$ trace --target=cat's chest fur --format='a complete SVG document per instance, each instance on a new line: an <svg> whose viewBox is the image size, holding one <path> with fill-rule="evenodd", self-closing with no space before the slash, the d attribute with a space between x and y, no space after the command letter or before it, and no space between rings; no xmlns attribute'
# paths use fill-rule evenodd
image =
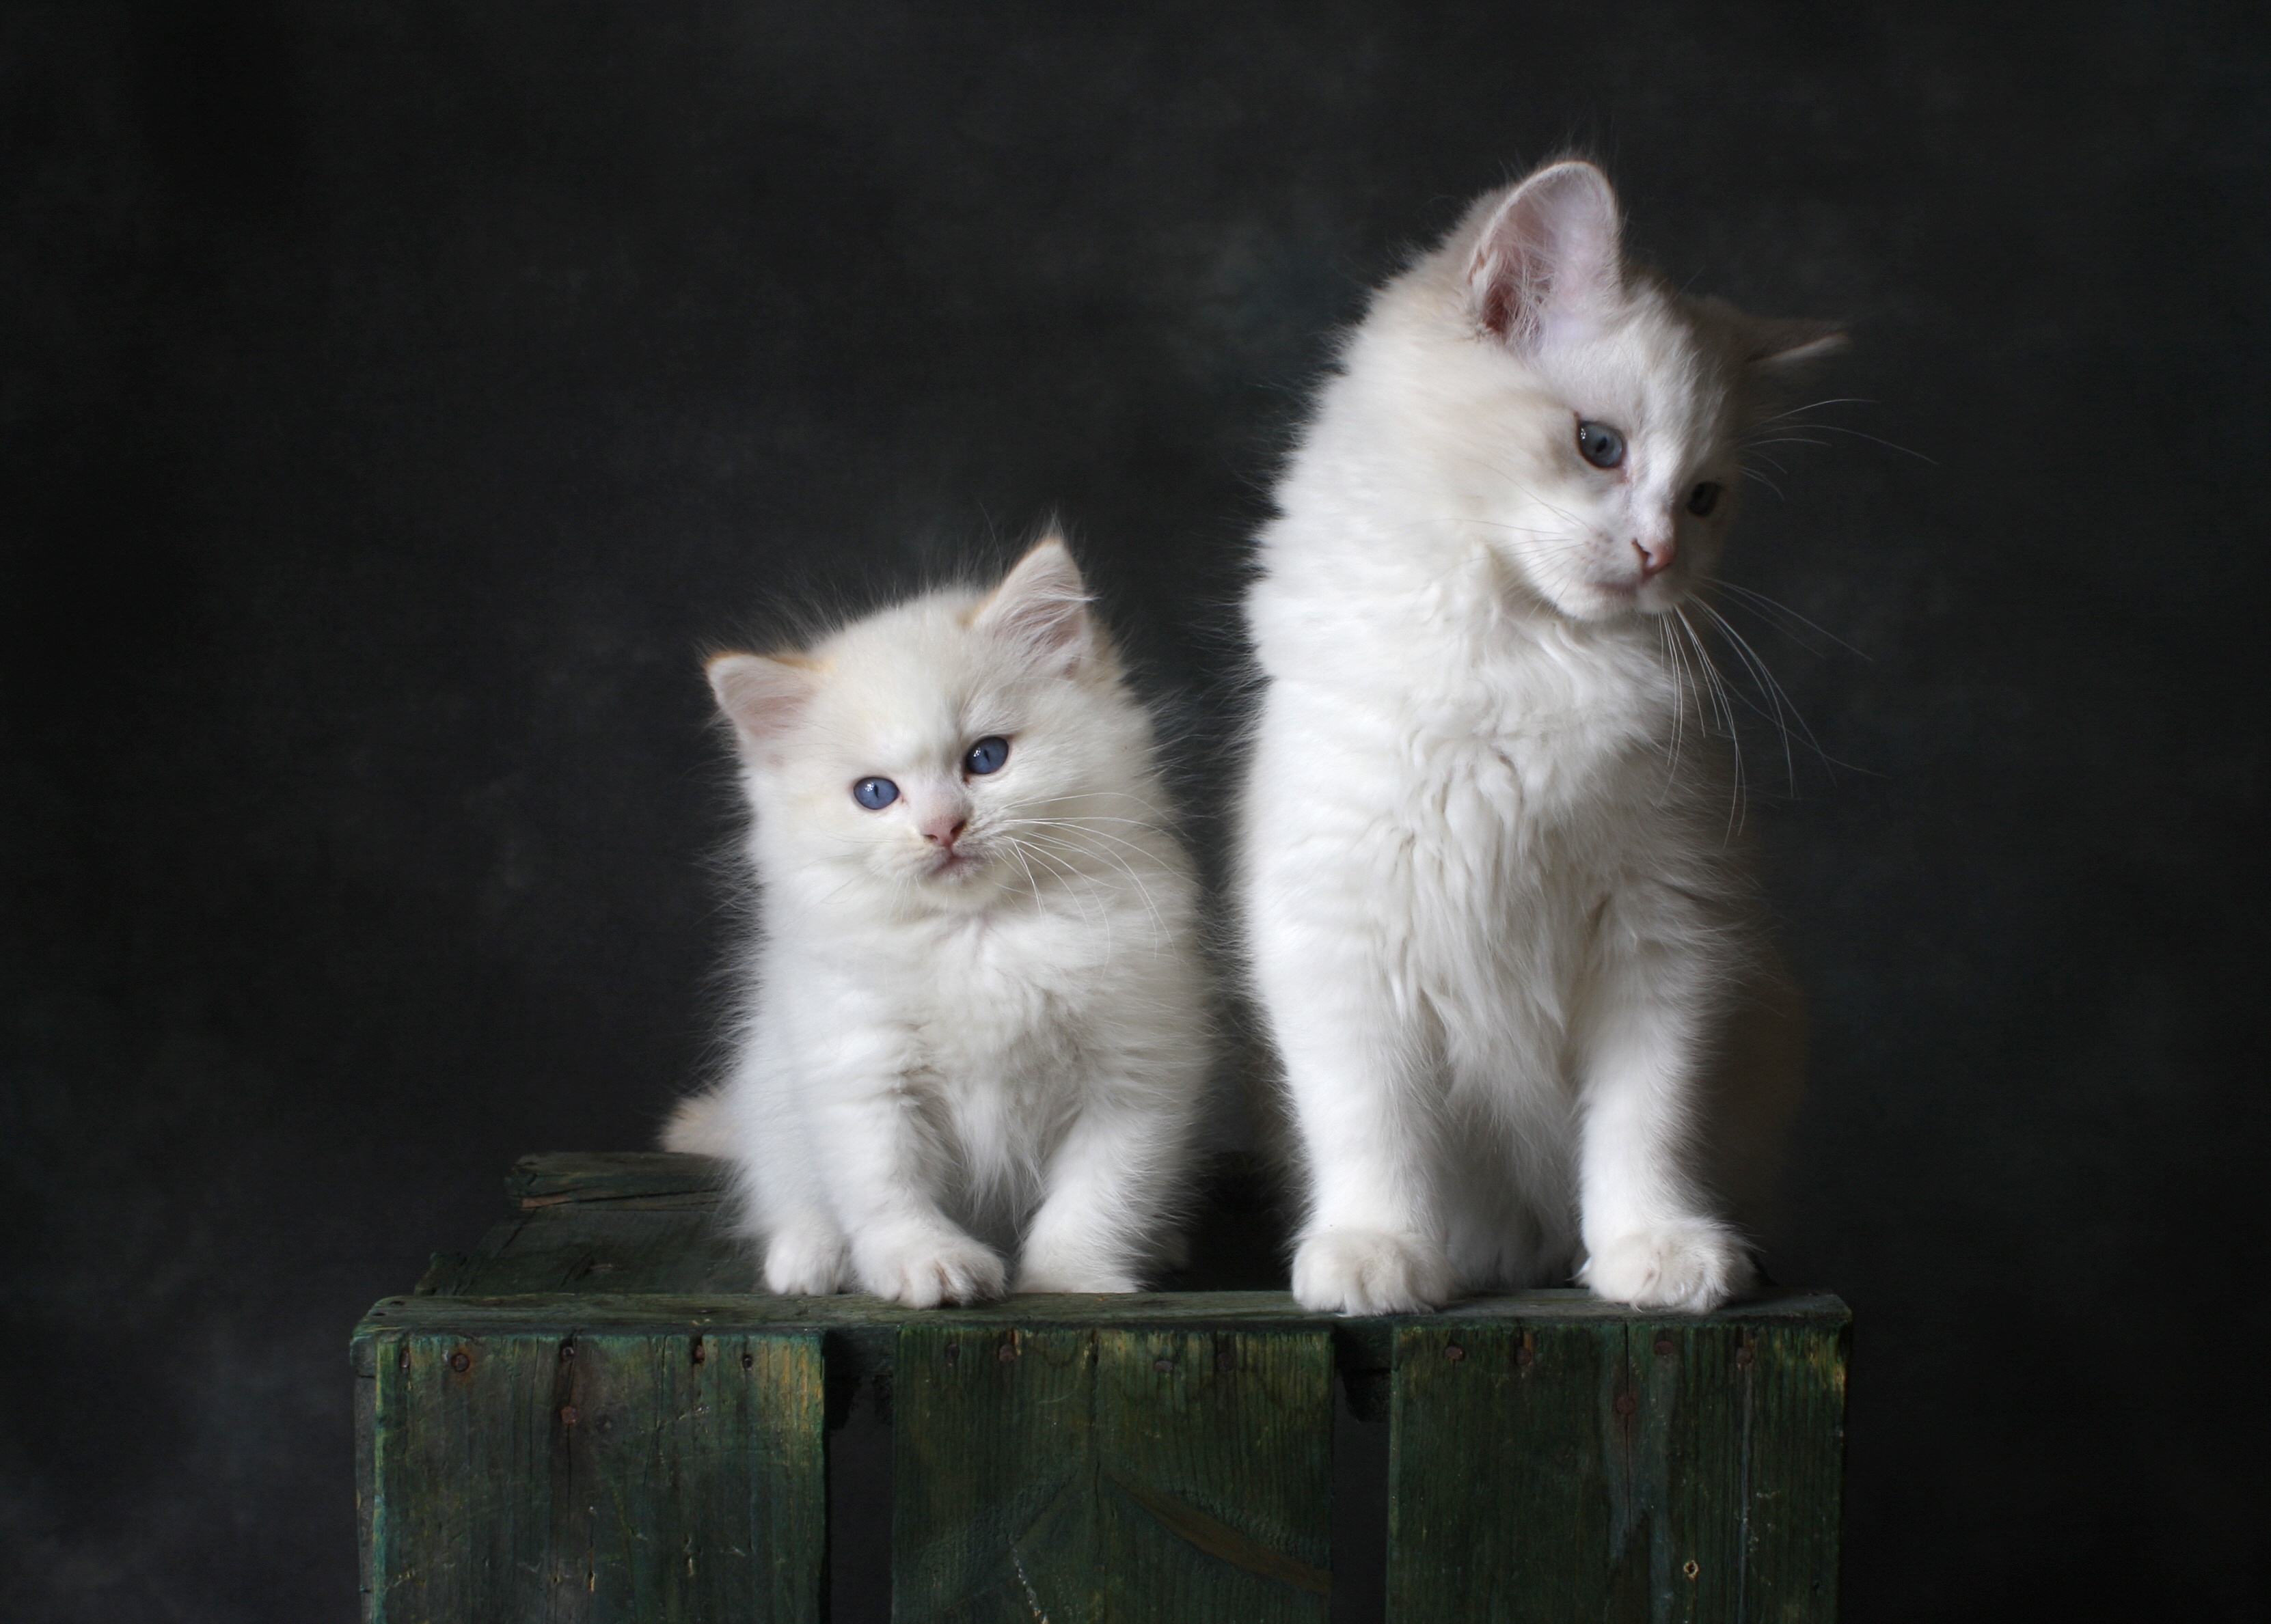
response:
<svg viewBox="0 0 2271 1624"><path fill-rule="evenodd" d="M1667 748L1673 725L1675 694L1656 652L1637 639L1574 635L1562 627L1526 626L1474 606L1452 613L1418 604L1386 616L1333 649L1297 637L1268 661L1286 706L1337 720L1324 771L1339 774L1348 792L1381 800L1397 825L1414 837L1449 842L1475 853L1545 856L1540 845L1597 848L1640 831L1677 768Z"/></svg>

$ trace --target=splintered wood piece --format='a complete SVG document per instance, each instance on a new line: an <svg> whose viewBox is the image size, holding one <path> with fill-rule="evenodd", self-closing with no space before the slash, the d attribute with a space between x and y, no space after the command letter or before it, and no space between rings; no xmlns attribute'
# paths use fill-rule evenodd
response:
<svg viewBox="0 0 2271 1624"><path fill-rule="evenodd" d="M671 1336L599 1333L481 1335L405 1330L371 1338L369 1613L376 1624L449 1620L804 1621L821 1618L825 1508L822 1347L818 1333L729 1331Z"/></svg>
<svg viewBox="0 0 2271 1624"><path fill-rule="evenodd" d="M1328 1612L1333 1349L1327 1331L1039 1327L925 1320L900 1330L893 1376L897 1460L894 1521L894 1617L940 1620L1224 1621L1323 1620Z"/></svg>
<svg viewBox="0 0 2271 1624"><path fill-rule="evenodd" d="M1846 1331L1843 1314L1799 1321L1432 1322L1397 1329L1392 1382L1389 1620L1828 1620L1835 1618Z"/></svg>

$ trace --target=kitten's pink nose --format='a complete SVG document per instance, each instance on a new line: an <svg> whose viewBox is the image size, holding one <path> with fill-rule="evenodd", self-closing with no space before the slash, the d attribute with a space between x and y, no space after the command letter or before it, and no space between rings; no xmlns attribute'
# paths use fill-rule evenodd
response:
<svg viewBox="0 0 2271 1624"><path fill-rule="evenodd" d="M1646 544L1637 538L1632 544L1641 560L1642 582L1652 578L1672 564L1676 554L1676 541L1668 535Z"/></svg>
<svg viewBox="0 0 2271 1624"><path fill-rule="evenodd" d="M956 842L966 831L968 818L956 813L942 813L932 816L921 825L921 833L926 840L951 854Z"/></svg>

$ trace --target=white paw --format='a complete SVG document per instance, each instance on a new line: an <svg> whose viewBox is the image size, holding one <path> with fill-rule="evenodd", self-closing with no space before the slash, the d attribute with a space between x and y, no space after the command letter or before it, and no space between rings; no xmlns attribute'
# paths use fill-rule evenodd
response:
<svg viewBox="0 0 2271 1624"><path fill-rule="evenodd" d="M844 1289L848 1271L844 1238L833 1229L819 1227L781 1230L770 1237L766 1244L763 1274L767 1289L778 1294L808 1296L833 1294Z"/></svg>
<svg viewBox="0 0 2271 1624"><path fill-rule="evenodd" d="M1597 1297L1638 1308L1697 1313L1709 1312L1751 1280L1748 1256L1731 1229L1714 1219L1690 1217L1620 1235L1593 1250L1578 1277Z"/></svg>
<svg viewBox="0 0 2271 1624"><path fill-rule="evenodd" d="M1007 1275L1001 1257L980 1242L957 1232L928 1231L874 1242L863 1241L856 1248L856 1270L860 1287L868 1293L915 1308L988 1301L1003 1295Z"/></svg>
<svg viewBox="0 0 2271 1624"><path fill-rule="evenodd" d="M1311 1235L1296 1251L1292 1271L1292 1295L1311 1311L1364 1315L1428 1311L1450 1300L1456 1292L1455 1275L1441 1248L1418 1236L1375 1231L1328 1228Z"/></svg>

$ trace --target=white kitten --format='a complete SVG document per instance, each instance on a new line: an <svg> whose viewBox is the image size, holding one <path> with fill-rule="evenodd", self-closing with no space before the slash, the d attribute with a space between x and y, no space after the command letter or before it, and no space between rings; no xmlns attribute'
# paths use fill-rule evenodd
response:
<svg viewBox="0 0 2271 1624"><path fill-rule="evenodd" d="M1247 613L1267 685L1240 810L1239 897L1259 997L1284 1063L1311 1197L1292 1270L1295 1295L1310 1309L1384 1313L1438 1306L1462 1288L1551 1283L1576 1261L1597 1294L1635 1305L1703 1311L1745 1282L1747 1254L1701 1186L1697 1126L1709 1052L1746 973L1739 876L1730 873L1724 757L1698 723L1693 643L1678 610L1715 555L1734 507L1740 446L1761 373L1835 345L1822 323L1759 322L1624 266L1615 197L1591 165L1561 162L1478 203L1446 241L1383 287L1350 340L1276 494L1281 516L1264 530Z"/></svg>
<svg viewBox="0 0 2271 1624"><path fill-rule="evenodd" d="M1189 1147L1210 1056L1191 866L1166 822L1149 717L1131 694L1068 551L1054 538L1035 547L992 594L939 591L852 624L800 655L719 656L707 669L720 707L734 725L753 820L748 848L761 886L762 929L734 1070L719 1091L687 1102L664 1135L666 1147L725 1155L738 1165L749 1227L764 1239L764 1282L785 1294L861 1289L918 1307L999 1296L1006 1285L1001 1247L1016 1247L1018 1291L1135 1291L1188 1185Z"/></svg>

